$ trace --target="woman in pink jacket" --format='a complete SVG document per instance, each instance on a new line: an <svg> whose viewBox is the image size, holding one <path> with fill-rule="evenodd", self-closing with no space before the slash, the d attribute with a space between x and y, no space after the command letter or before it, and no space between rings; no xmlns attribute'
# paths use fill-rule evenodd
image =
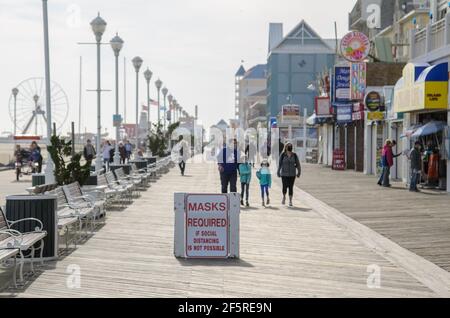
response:
<svg viewBox="0 0 450 318"><path fill-rule="evenodd" d="M382 174L382 178L380 178L379 184L383 186L384 187L391 187L390 180L390 172L391 168L394 164L393 144L391 140L387 140L383 149L382 154L382 166L383 170Z"/></svg>

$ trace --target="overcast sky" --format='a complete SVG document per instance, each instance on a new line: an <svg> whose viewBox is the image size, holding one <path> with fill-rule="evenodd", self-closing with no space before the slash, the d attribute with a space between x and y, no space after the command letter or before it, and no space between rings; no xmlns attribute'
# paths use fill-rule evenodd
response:
<svg viewBox="0 0 450 318"><path fill-rule="evenodd" d="M300 0L60 0L49 0L51 67L51 79L61 85L69 100L69 116L64 132L70 128L70 121L78 122L79 58L83 56L83 71L82 127L95 132L96 124L96 94L85 90L96 88L96 58L94 46L80 46L76 42L90 42L94 40L89 24L99 11L108 24L104 39L107 43L117 31L125 42L121 57L120 109L123 110L123 57L128 58L127 112L128 122L135 118L135 77L130 61L136 54L144 58L144 68L149 66L154 74L154 80L159 77L183 107L193 114L195 104L199 105L201 121L208 127L223 118L227 120L234 116L234 75L242 59L246 68L261 63L266 63L268 38L268 27L270 22L283 22L285 35L304 18L323 38L334 38L334 20L338 23L339 37L348 29L348 14L355 0L324 0L320 1ZM8 114L11 89L27 78L44 76L42 13L42 2L38 0L0 0L0 36L3 44L0 53L0 98L2 109L0 120L0 132L11 131L13 126ZM104 45L102 55L102 70L103 89L114 89L114 58L111 47ZM102 114L102 125L112 132L112 117L115 108L113 91L103 95ZM141 75L141 103L146 102L145 83ZM152 98L156 98L156 90L152 81L151 92ZM157 114L154 106L153 119Z"/></svg>

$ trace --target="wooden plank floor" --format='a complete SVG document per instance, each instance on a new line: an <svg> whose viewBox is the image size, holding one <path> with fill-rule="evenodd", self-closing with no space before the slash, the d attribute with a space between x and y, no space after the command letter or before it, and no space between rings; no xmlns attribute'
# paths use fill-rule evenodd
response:
<svg viewBox="0 0 450 318"><path fill-rule="evenodd" d="M92 238L68 256L55 263L48 264L27 287L19 291L6 291L0 294L4 297L211 297L434 297L438 295L414 278L403 269L374 252L352 236L349 232L323 217L299 200L295 209L288 209L280 206L280 189L278 183L274 184L272 191L273 207L265 209L260 207L259 190L256 181L252 184L251 194L254 207L241 212L241 261L189 261L176 259L173 255L173 192L216 192L219 188L218 174L214 165L199 164L188 166L188 177L180 177L176 168L155 184L137 201L125 211L110 213L106 225ZM381 269L381 289L371 289L367 287L367 268L371 265L378 265ZM71 265L79 266L81 273L81 289L69 289L67 283L70 278L68 270Z"/></svg>
<svg viewBox="0 0 450 318"><path fill-rule="evenodd" d="M316 165L303 165L303 177L296 185L318 199L335 208L349 217L379 233L403 247L423 257L444 269L450 272L450 195L435 192L417 193L409 193L403 184L393 183L393 189L380 188L376 183L376 178L351 171L340 172Z"/></svg>

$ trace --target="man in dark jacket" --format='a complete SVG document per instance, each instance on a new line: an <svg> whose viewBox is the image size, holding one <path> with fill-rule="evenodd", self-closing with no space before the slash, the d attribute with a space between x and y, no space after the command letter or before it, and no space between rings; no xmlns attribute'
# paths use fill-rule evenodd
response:
<svg viewBox="0 0 450 318"><path fill-rule="evenodd" d="M237 148L237 142L235 139L233 142L233 146L229 146L225 145L221 152L219 154L217 158L218 162L218 166L220 174L222 189L222 193L224 194L228 193L228 185L230 188L230 193L237 193L237 180L239 164L239 152Z"/></svg>
<svg viewBox="0 0 450 318"><path fill-rule="evenodd" d="M422 166L421 144L420 142L416 142L414 148L413 148L410 153L411 169L412 176L411 174L410 191L413 192L419 192L417 185L419 183L421 174Z"/></svg>

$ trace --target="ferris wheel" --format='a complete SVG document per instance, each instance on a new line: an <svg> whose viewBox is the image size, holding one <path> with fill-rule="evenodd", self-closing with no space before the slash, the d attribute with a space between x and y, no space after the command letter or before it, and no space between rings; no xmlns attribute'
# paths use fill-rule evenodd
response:
<svg viewBox="0 0 450 318"><path fill-rule="evenodd" d="M25 80L16 86L18 91L16 99L16 110L14 96L12 93L9 102L9 115L13 123L16 116L17 133L24 135L45 136L47 131L46 98L45 79L36 77ZM62 129L67 120L69 112L69 104L67 96L59 84L51 81L51 96L52 122L56 124L57 132Z"/></svg>

